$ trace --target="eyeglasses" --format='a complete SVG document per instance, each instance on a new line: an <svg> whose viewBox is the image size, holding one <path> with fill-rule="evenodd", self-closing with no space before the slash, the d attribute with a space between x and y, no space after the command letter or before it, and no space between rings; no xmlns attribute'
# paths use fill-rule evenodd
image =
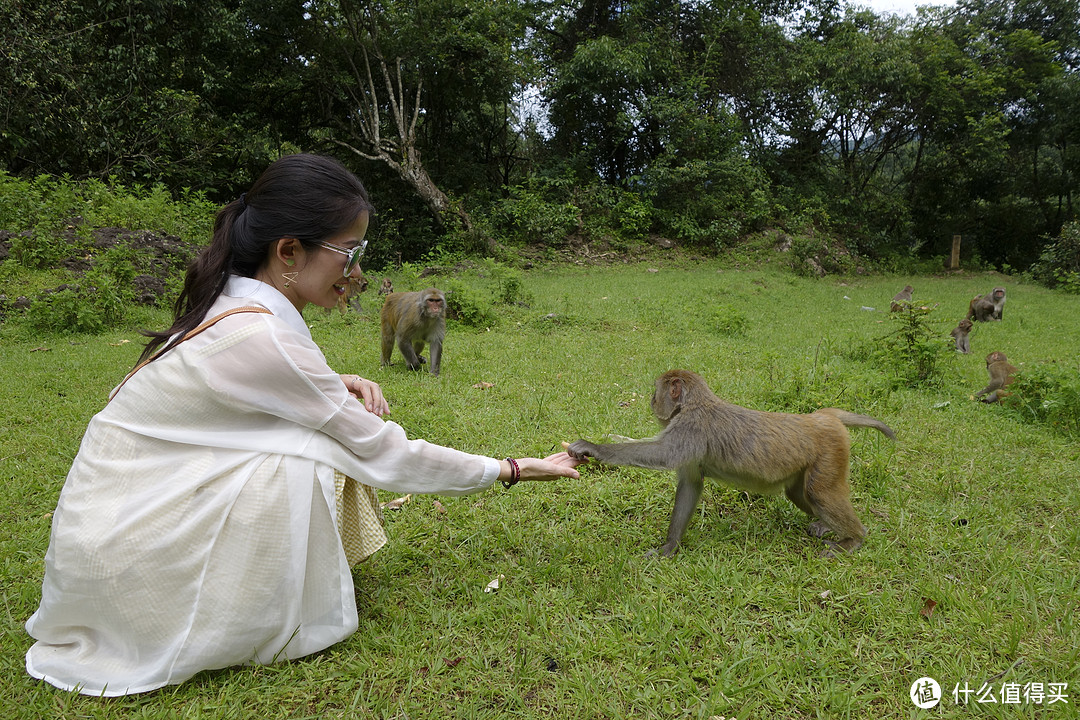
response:
<svg viewBox="0 0 1080 720"><path fill-rule="evenodd" d="M322 247L347 256L343 272L343 277L348 277L357 266L365 251L367 244L367 240L363 240L358 245L351 249L347 249L324 242L317 243Z"/></svg>

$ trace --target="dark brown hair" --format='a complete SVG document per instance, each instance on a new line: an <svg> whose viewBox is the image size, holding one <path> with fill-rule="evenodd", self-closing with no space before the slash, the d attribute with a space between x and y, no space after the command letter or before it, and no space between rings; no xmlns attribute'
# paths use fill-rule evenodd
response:
<svg viewBox="0 0 1080 720"><path fill-rule="evenodd" d="M221 209L216 216L212 241L188 266L183 289L174 305L174 319L171 327L162 332L146 331L149 340L140 357L140 361L150 357L173 336L179 338L199 325L224 288L230 274L253 277L269 256L273 243L284 237L297 238L306 249L314 249L318 243L347 229L362 213L374 209L361 182L339 162L329 157L310 154L284 156L269 166L247 192Z"/></svg>

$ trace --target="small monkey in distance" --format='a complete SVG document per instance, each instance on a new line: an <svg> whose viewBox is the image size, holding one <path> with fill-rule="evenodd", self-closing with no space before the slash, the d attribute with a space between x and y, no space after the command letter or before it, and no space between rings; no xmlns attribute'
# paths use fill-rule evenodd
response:
<svg viewBox="0 0 1080 720"><path fill-rule="evenodd" d="M986 361L987 369L990 379L988 385L974 395L985 403L993 403L998 401L1008 393L1002 392L1004 388L1011 384L1018 369L1009 363L1005 353L998 351L994 351L987 356Z"/></svg>
<svg viewBox="0 0 1080 720"><path fill-rule="evenodd" d="M1003 309L1006 299L1006 290L1002 287L996 287L986 295L976 295L969 304L968 318L979 322L996 321L1002 320Z"/></svg>
<svg viewBox="0 0 1080 720"><path fill-rule="evenodd" d="M714 394L700 375L686 370L671 370L658 377L650 406L663 429L655 438L621 443L595 444L581 439L568 445L567 452L574 458L594 458L603 463L677 471L677 489L666 542L656 552L667 557L676 553L687 525L699 501L706 476L716 478L741 489L762 494L776 494L783 491L792 502L816 521L810 524L809 533L820 538L831 529L838 537L823 554L831 558L837 551L852 552L861 545L866 532L850 503L848 483L850 440L846 426L871 427L895 440L894 431L876 418L827 407L808 415L757 411L723 401Z"/></svg>
<svg viewBox="0 0 1080 720"><path fill-rule="evenodd" d="M394 292L392 283L390 278L384 278L378 292L381 295L387 295Z"/></svg>
<svg viewBox="0 0 1080 720"><path fill-rule="evenodd" d="M959 322L958 326L951 331L951 335L955 341L957 351L966 354L970 353L969 334L973 324L971 320L964 318Z"/></svg>
<svg viewBox="0 0 1080 720"><path fill-rule="evenodd" d="M389 365L395 343L405 360L408 369L417 371L425 360L420 354L427 342L430 356L429 370L431 374L438 375L440 371L442 347L445 335L446 302L444 293L433 287L419 292L396 292L387 295L381 313L381 362L383 366Z"/></svg>
<svg viewBox="0 0 1080 720"><path fill-rule="evenodd" d="M903 306L902 303L911 303L912 299L913 287L910 285L906 285L902 290L895 295L891 302L890 309L891 312L897 312L901 310Z"/></svg>

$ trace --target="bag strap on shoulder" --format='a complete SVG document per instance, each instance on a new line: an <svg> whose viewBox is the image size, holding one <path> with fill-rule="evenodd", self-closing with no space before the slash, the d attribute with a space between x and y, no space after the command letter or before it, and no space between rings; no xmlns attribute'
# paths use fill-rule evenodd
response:
<svg viewBox="0 0 1080 720"><path fill-rule="evenodd" d="M128 380L139 370L182 342L196 336L226 317L240 313L251 313L272 314L270 310L257 306L241 306L223 312L205 321L178 339L172 342L149 358L139 363L135 367L112 392L109 397L110 402Z"/></svg>

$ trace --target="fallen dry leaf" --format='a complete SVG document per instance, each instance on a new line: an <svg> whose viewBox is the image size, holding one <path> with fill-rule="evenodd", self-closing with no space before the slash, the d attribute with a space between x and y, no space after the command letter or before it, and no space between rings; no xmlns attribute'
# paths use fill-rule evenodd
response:
<svg viewBox="0 0 1080 720"><path fill-rule="evenodd" d="M500 574L490 581L484 589L484 592L487 593L493 592L499 589L500 585L500 579L506 579L504 575Z"/></svg>
<svg viewBox="0 0 1080 720"><path fill-rule="evenodd" d="M406 503L410 502L412 496L411 492L407 495L399 497L393 500L380 504L380 508L387 510L396 510L401 508Z"/></svg>
<svg viewBox="0 0 1080 720"><path fill-rule="evenodd" d="M433 505L438 514L445 514L447 511L444 505L437 499L433 500Z"/></svg>
<svg viewBox="0 0 1080 720"><path fill-rule="evenodd" d="M494 387L493 383L485 382L480 382L471 386L475 389L488 389Z"/></svg>
<svg viewBox="0 0 1080 720"><path fill-rule="evenodd" d="M937 602L929 598L924 598L924 607L920 611L921 616L929 619L932 615L937 604Z"/></svg>
<svg viewBox="0 0 1080 720"><path fill-rule="evenodd" d="M130 343L130 340L126 339L123 339L116 343L109 343L110 346L115 346L113 347L120 346Z"/></svg>

